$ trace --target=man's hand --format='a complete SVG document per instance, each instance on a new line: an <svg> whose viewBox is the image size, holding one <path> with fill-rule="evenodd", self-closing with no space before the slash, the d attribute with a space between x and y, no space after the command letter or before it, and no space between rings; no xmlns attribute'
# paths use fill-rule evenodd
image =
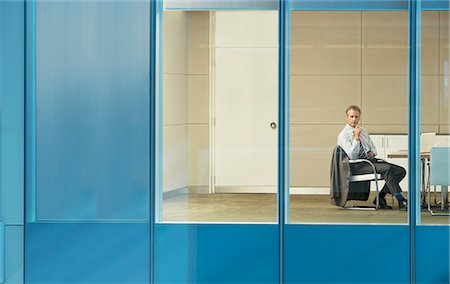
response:
<svg viewBox="0 0 450 284"><path fill-rule="evenodd" d="M361 129L359 125L356 125L354 131L354 138L355 140L359 140L359 136L361 131Z"/></svg>
<svg viewBox="0 0 450 284"><path fill-rule="evenodd" d="M370 151L367 153L367 158L370 159L374 158L375 156L374 152Z"/></svg>

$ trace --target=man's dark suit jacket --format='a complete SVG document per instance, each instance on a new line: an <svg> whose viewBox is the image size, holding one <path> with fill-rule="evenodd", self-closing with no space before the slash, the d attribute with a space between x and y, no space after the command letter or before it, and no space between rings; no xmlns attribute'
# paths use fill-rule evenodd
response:
<svg viewBox="0 0 450 284"><path fill-rule="evenodd" d="M348 200L360 200L364 201L368 200L370 192L370 182L357 182L349 183L350 169L349 159L346 153L341 147L337 146L334 150L331 162L331 168L330 181L331 189L330 187L331 204L344 207Z"/></svg>

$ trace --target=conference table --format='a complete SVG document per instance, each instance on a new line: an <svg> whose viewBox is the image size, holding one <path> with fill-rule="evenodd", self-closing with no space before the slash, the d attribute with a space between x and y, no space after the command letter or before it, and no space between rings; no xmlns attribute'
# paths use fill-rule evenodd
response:
<svg viewBox="0 0 450 284"><path fill-rule="evenodd" d="M428 198L428 205L427 202L427 192L430 193L430 184L429 180L430 168L430 152L420 152L421 172L421 192L422 208L427 208L433 214L430 207L430 195ZM408 158L408 150L403 150L401 151L397 151L388 153L387 158ZM441 201L441 210L445 210L446 204L446 199ZM442 189L447 191L445 196L448 197L448 187L442 187Z"/></svg>

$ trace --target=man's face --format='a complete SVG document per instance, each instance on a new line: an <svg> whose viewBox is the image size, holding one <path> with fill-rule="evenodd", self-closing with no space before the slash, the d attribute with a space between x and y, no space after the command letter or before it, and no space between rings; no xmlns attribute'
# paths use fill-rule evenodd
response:
<svg viewBox="0 0 450 284"><path fill-rule="evenodd" d="M359 111L357 111L350 109L349 111L348 109L346 121L348 125L349 125L353 127L357 127L355 126L358 125L360 119L360 115Z"/></svg>

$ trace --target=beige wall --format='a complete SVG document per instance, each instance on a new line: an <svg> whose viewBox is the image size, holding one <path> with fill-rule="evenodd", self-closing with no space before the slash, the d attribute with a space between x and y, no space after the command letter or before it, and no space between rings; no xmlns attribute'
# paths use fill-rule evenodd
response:
<svg viewBox="0 0 450 284"><path fill-rule="evenodd" d="M195 12L189 12L189 63L188 116L189 138L189 186L208 186L209 178L209 95L209 18L209 11L197 11Z"/></svg>
<svg viewBox="0 0 450 284"><path fill-rule="evenodd" d="M408 112L408 25L407 11L346 11L342 12L320 11L297 11L292 13L291 39L292 43L291 68L291 186L321 187L329 185L329 171L332 148L337 144L336 137L345 123L345 108L351 104L356 104L362 107L362 123L371 133L386 134L407 134ZM422 22L422 50L421 119L423 132L435 132L448 133L450 119L448 97L448 91L445 87L443 62L448 58L449 52L448 12L428 11L423 13Z"/></svg>
<svg viewBox="0 0 450 284"><path fill-rule="evenodd" d="M209 170L209 136L208 132L209 106L209 12L193 12L172 11L164 13L163 20L163 147L163 192L194 186L207 186Z"/></svg>
<svg viewBox="0 0 450 284"><path fill-rule="evenodd" d="M449 76L450 40L450 20L449 11L440 11L440 25L439 33L440 37L439 46L439 69L438 73L439 95L439 112L440 132L450 133L450 106L449 83Z"/></svg>
<svg viewBox="0 0 450 284"><path fill-rule="evenodd" d="M188 28L189 18L187 12L171 12L164 13L163 22L163 119L163 192L187 187L188 183L188 85L189 80L188 71L189 62L188 53Z"/></svg>

